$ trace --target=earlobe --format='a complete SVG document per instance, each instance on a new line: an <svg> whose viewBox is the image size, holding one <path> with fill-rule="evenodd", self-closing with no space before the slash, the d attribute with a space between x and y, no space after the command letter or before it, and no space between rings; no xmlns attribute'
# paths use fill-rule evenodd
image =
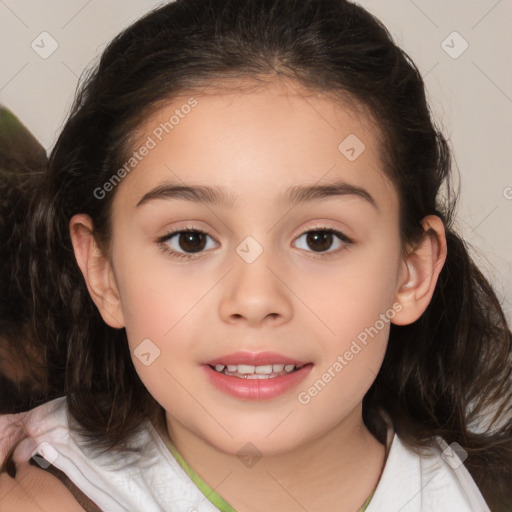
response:
<svg viewBox="0 0 512 512"><path fill-rule="evenodd" d="M401 311L397 313L392 322L398 325L407 325L417 320L427 308L431 300L441 271L447 256L445 229L442 221L439 217L431 215L424 218L422 222L424 230L424 235L420 242L406 257L402 264L402 275L398 285L395 300L402 305Z"/></svg>
<svg viewBox="0 0 512 512"><path fill-rule="evenodd" d="M93 224L91 218L84 214L77 214L70 220L70 233L76 260L85 280L90 295L97 307L105 322L113 328L124 328L124 317L122 311L120 298L112 268L108 258L98 245L93 233Z"/></svg>

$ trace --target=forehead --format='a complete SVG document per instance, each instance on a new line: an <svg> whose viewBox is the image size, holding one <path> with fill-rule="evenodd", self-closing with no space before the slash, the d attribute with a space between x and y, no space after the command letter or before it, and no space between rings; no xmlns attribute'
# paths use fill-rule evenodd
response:
<svg viewBox="0 0 512 512"><path fill-rule="evenodd" d="M384 207L395 208L397 200L395 189L384 174L380 156L381 146L380 131L370 115L354 101L344 101L316 92L308 91L296 84L280 80L264 84L242 83L240 87L227 86L206 88L185 92L162 104L142 123L133 138L127 158L134 152L145 153L118 187L115 201L135 206L143 194L160 183L181 181L189 185L207 185L223 187L233 206L259 198L267 200L271 191L281 198L284 190L299 184L320 184L342 179L356 186L372 189Z"/></svg>

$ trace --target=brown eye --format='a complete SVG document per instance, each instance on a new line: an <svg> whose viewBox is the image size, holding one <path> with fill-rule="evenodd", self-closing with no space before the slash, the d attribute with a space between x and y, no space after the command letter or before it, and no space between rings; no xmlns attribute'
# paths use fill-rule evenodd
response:
<svg viewBox="0 0 512 512"><path fill-rule="evenodd" d="M319 252L323 252L327 250L331 247L333 241L333 237L332 233L323 231L312 231L307 234L306 241L309 247Z"/></svg>
<svg viewBox="0 0 512 512"><path fill-rule="evenodd" d="M198 252L204 249L206 242L206 236L200 232L196 232L189 231L185 232L180 232L177 234L178 242L179 247L186 252Z"/></svg>
<svg viewBox="0 0 512 512"><path fill-rule="evenodd" d="M297 242L304 238L305 243L300 249L315 253L325 253L328 255L335 253L339 250L352 243L352 240L341 232L330 228L318 229L308 231L296 238ZM333 245L335 250L329 250L333 248ZM323 256L323 254L319 254L319 256Z"/></svg>
<svg viewBox="0 0 512 512"><path fill-rule="evenodd" d="M193 229L184 229L175 231L164 236L157 240L157 242L162 249L174 257L185 259L192 257L196 253L200 253L207 249L211 248L211 244L208 246L209 240L213 240L215 242L212 237L205 232L195 228Z"/></svg>

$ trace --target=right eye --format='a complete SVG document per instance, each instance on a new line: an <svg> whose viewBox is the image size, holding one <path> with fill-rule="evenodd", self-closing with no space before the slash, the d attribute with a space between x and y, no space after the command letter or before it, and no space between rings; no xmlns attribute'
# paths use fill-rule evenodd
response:
<svg viewBox="0 0 512 512"><path fill-rule="evenodd" d="M187 227L186 229L182 229L171 232L158 239L157 242L163 251L174 258L190 260L194 254L202 252L206 249L212 248L207 246L208 238L215 240L203 230L193 227Z"/></svg>

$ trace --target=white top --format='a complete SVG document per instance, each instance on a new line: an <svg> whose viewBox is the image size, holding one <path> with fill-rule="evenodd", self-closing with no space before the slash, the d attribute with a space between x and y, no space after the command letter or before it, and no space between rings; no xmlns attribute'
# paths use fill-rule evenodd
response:
<svg viewBox="0 0 512 512"><path fill-rule="evenodd" d="M25 439L17 453L37 445L37 453L67 475L76 486L105 512L218 512L217 508L205 497L179 464L149 421L146 429L132 439L131 446L144 446L143 455L109 453L93 457L76 443L74 433L69 428L65 398L59 398L29 411L23 421L26 431L33 440ZM391 434L393 438L386 464L372 499L365 512L490 512L474 481L457 455L444 441L438 439L439 446L418 453L404 444L396 434ZM4 416L0 424L0 429L7 424ZM0 445L0 457L4 456ZM4 439L8 438L3 430Z"/></svg>

